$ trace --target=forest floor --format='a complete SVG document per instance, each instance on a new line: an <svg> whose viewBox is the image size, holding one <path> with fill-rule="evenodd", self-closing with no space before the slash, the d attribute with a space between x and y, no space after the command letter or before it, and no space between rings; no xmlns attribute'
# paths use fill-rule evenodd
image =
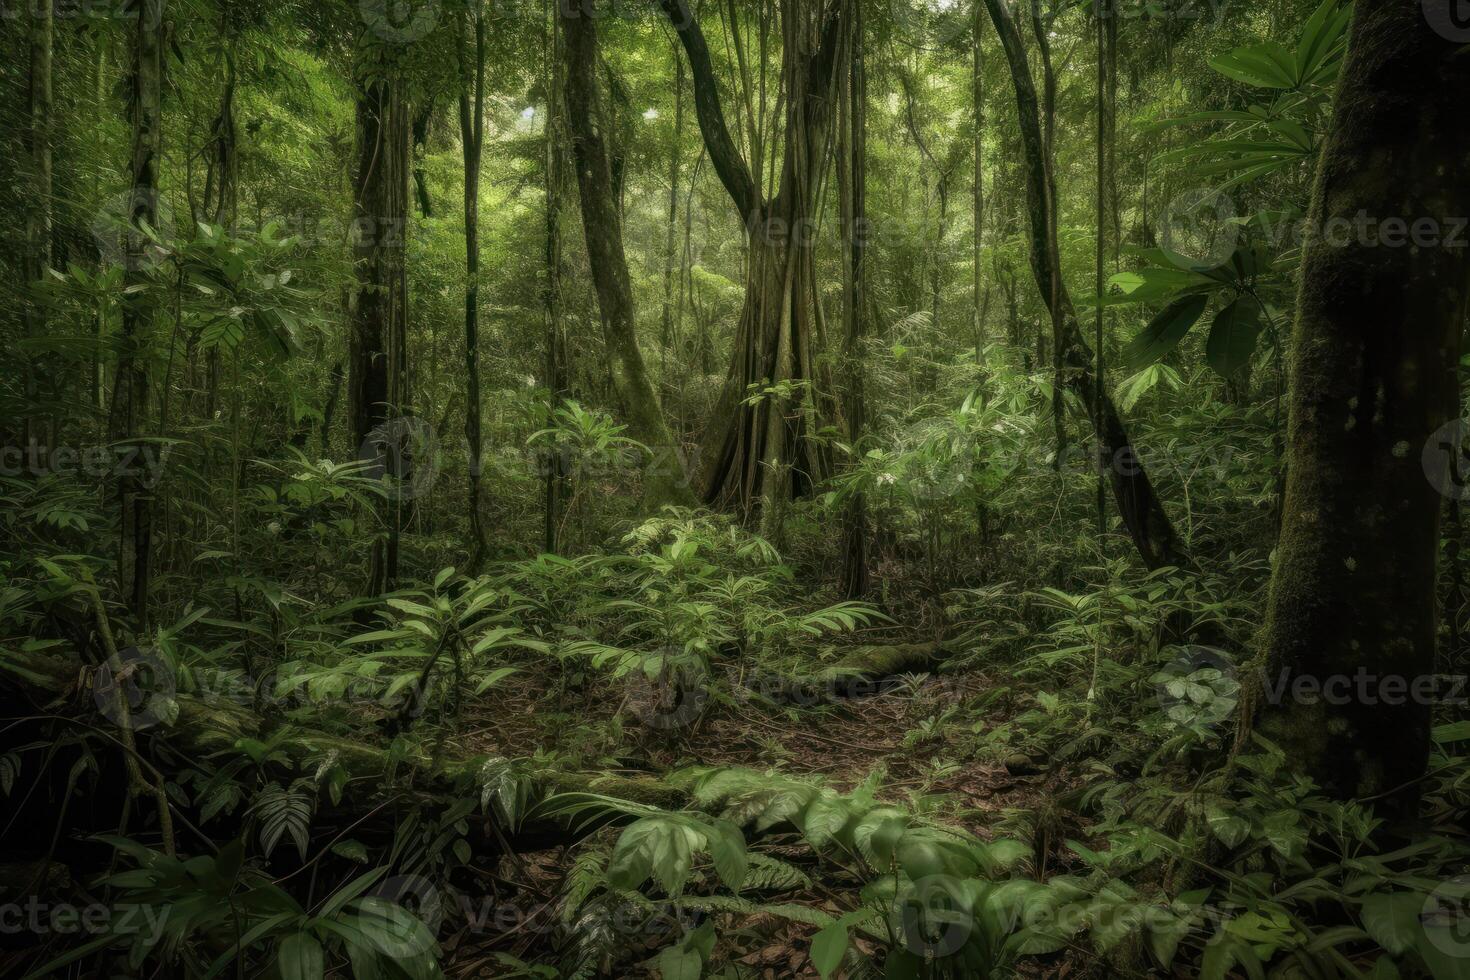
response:
<svg viewBox="0 0 1470 980"><path fill-rule="evenodd" d="M945 814L945 821L990 839L1007 810L1038 810L1045 800L1076 784L1076 772L1016 756L999 759L977 749L976 734L1004 725L1031 703L998 677L974 672L951 675L907 675L877 693L798 708L752 699L714 706L686 731L633 733L640 758L622 757L625 775L659 774L688 766L742 767L798 777L816 777L838 791L850 791L876 772L882 773L879 798L900 804L919 794ZM456 752L523 757L560 747L573 726L548 723L545 690L525 682L518 691L504 691L495 717L467 718L452 742ZM807 953L813 928L764 915L731 937L733 958L769 979L818 976ZM536 939L500 936L488 943L468 931L446 942L451 977L492 976L493 950L534 951ZM569 865L563 848L518 855L515 867L502 868L507 879L529 880L542 898L528 897L535 904L550 910ZM628 706L614 697L589 699L584 693L565 697L575 705L575 722L583 727L607 723ZM785 898L841 915L831 890L815 887L810 893ZM945 710L978 701L986 706L979 714L955 711L966 723L953 723ZM810 855L804 847L776 848L772 853L792 861ZM1053 962L1046 967L1048 976L1066 975L1073 964Z"/></svg>

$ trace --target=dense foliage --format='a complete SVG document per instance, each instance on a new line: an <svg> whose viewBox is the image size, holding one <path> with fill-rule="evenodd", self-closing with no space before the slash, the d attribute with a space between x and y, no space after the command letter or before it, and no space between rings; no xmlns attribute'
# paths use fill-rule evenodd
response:
<svg viewBox="0 0 1470 980"><path fill-rule="evenodd" d="M1424 598L1439 653L1422 770L1376 792L1346 792L1261 717L1262 704L1315 703L1273 657L1282 591L1319 584L1272 582L1304 441L1287 424L1316 348L1291 342L1325 205L1316 179L1361 11L1344 2L796 0L572 6L449 0L106 0L91 5L29 0L4 7L0 287L0 928L5 976L557 977L1470 976L1470 736L1460 484L1433 496L1437 582ZM1365 389L1381 414L1444 419ZM1455 249L1452 218L1420 249ZM1361 663L1334 645L1344 676Z"/></svg>

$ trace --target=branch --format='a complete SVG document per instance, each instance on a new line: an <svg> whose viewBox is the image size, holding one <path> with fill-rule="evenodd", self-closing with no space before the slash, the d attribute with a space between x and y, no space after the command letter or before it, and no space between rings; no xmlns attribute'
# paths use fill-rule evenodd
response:
<svg viewBox="0 0 1470 980"><path fill-rule="evenodd" d="M685 0L658 0L659 6L668 18L679 36L688 58L693 83L696 113L704 143L720 180L748 225L758 218L763 201L749 169L731 137L726 122L708 48L703 34Z"/></svg>

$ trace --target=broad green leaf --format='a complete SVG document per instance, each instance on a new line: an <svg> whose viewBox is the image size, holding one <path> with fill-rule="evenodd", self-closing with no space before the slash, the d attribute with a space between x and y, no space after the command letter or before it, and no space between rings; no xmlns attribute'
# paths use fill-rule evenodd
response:
<svg viewBox="0 0 1470 980"><path fill-rule="evenodd" d="M1160 359L1176 347L1203 313L1208 301L1208 296L1196 294L1183 296L1173 302L1151 320L1126 348L1123 355L1124 362L1132 369L1139 369Z"/></svg>
<svg viewBox="0 0 1470 980"><path fill-rule="evenodd" d="M1250 295L1240 295L1215 314L1206 345L1206 361L1215 372L1227 379L1235 378L1248 365L1255 351L1262 326L1259 303Z"/></svg>

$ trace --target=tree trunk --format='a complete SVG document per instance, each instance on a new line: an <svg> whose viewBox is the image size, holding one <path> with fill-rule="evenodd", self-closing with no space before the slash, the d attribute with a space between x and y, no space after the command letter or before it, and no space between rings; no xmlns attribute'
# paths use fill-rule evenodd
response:
<svg viewBox="0 0 1470 980"><path fill-rule="evenodd" d="M23 263L24 279L28 285L44 278L52 260L52 218L53 38L54 20L52 3L47 0L32 10L29 43L29 106L30 120L28 137L32 184L33 201L27 215L28 252ZM33 437L30 414L36 402L37 372L28 355L23 369L26 400L25 416L22 421L22 445L28 453ZM45 310L39 303L28 301L25 308L25 332L28 337L43 337L46 330Z"/></svg>
<svg viewBox="0 0 1470 980"><path fill-rule="evenodd" d="M1374 798L1388 814L1411 815L1427 760L1432 700L1421 689L1435 671L1436 580L1441 504L1434 481L1449 494L1461 463L1462 423L1446 438L1440 428L1457 415L1460 332L1470 298L1470 253L1446 237L1470 210L1470 183L1454 177L1470 171L1470 59L1428 25L1419 5L1389 0L1358 0L1349 47L1313 194L1293 338L1288 433L1288 476L1265 634L1269 688L1287 684L1263 711L1261 729L1285 748L1288 760L1338 798ZM1416 229L1435 224L1441 237L1426 247L1389 241L1393 222ZM1382 237L1337 233L1362 214L1391 217L1379 226ZM1292 683L1322 684L1323 697L1292 697ZM1334 697L1332 677L1351 681L1348 697Z"/></svg>
<svg viewBox="0 0 1470 980"><path fill-rule="evenodd" d="M546 372L548 395L547 428L553 427L556 420L555 412L567 394L565 344L561 312L561 202L565 185L564 174L566 170L560 45L562 41L559 15L552 14L546 28L543 62L546 68L547 106L544 128L545 224L545 278L543 302L546 318ZM543 550L550 555L558 552L561 512L565 497L566 481L559 454L553 453L546 462L544 477L544 511Z"/></svg>
<svg viewBox="0 0 1470 980"><path fill-rule="evenodd" d="M684 119L684 99L683 94L685 73L682 61L677 61L674 85L675 114L673 143L670 154L668 212L665 241L664 279L661 324L661 357L666 359L667 353L675 344L674 320L675 316L673 290L676 257L679 179Z"/></svg>
<svg viewBox="0 0 1470 980"><path fill-rule="evenodd" d="M468 454L468 507L472 550L469 565L471 574L478 570L484 558L487 546L481 515L482 439L478 334L479 250L479 205L484 116L485 33L483 8L477 0L473 10L474 40L473 67L465 65L466 48L462 19L459 49L462 76L459 97L459 117L464 165L464 207L466 263L465 311L466 404L465 431Z"/></svg>
<svg viewBox="0 0 1470 980"><path fill-rule="evenodd" d="M121 305L122 333L115 387L111 436L114 442L128 442L142 435L148 410L148 379L145 345L154 310L154 298L148 284L146 238L137 228L141 225L157 226L162 133L163 47L165 0L141 0L134 29L132 124L128 221L124 254L124 293ZM118 566L119 590L129 604L138 635L148 629L148 601L152 539L151 490L143 487L136 467L129 467L120 479L121 535Z"/></svg>
<svg viewBox="0 0 1470 980"><path fill-rule="evenodd" d="M685 0L659 0L678 32L687 56L693 82L696 114L711 162L747 227L746 296L735 339L729 373L707 429L700 466L700 481L705 499L712 504L733 505L747 521L758 511L767 534L779 534L780 513L786 501L825 479L832 470L830 452L812 436L837 415L828 371L817 366L813 341L819 319L813 258L815 208L829 152L836 71L844 21L850 16L846 0L835 0L825 5L781 5L785 119L784 152L777 194L767 200L729 135L706 41Z"/></svg>
<svg viewBox="0 0 1470 980"><path fill-rule="evenodd" d="M972 277L973 328L976 364L982 363L985 335L985 317L988 298L982 303L983 284L982 261L985 221L984 173L984 152L983 139L986 119L985 115L981 18L981 6L976 4L974 10L972 66L973 134L974 167L972 189L973 225L972 256L973 260Z"/></svg>
<svg viewBox="0 0 1470 980"><path fill-rule="evenodd" d="M693 496L678 460L677 446L664 418L637 342L635 313L622 236L622 217L618 208L607 144L599 120L605 119L596 80L597 40L595 19L578 11L561 11L565 39L567 119L570 125L585 237L615 387L626 410L631 436L646 445L651 455L644 472L644 501L648 507L693 503Z"/></svg>
<svg viewBox="0 0 1470 980"><path fill-rule="evenodd" d="M856 463L860 463L866 416L862 346L867 296L864 264L866 224L866 83L863 44L864 36L861 9L856 8L851 22L846 79L839 108L838 173L843 245L844 389L848 440ZM843 518L841 589L848 599L865 597L871 585L868 567L869 527L865 495L860 492L853 495L846 506Z"/></svg>
<svg viewBox="0 0 1470 980"><path fill-rule="evenodd" d="M1047 292L1046 304L1050 314L1053 381L1051 402L1055 439L1055 467L1059 472L1064 464L1068 444L1066 427L1065 394L1066 380L1064 326L1060 296L1063 288L1059 242L1059 218L1055 174L1055 128L1057 85L1051 54L1048 23L1044 22L1040 3L1031 5L1032 27L1040 55L1043 82L1041 155L1049 276L1044 288Z"/></svg>
<svg viewBox="0 0 1470 980"><path fill-rule="evenodd" d="M401 81L388 70L360 91L357 104L358 163L354 192L354 252L357 292L353 306L349 361L349 398L353 444L361 458L376 458L390 489L402 459L394 444L399 435L389 422L400 418L406 401L406 352L407 303L405 255L411 123ZM374 596L392 587L397 575L398 549L403 509L402 495L390 491L386 503L386 538L375 545L366 592Z"/></svg>
<svg viewBox="0 0 1470 980"><path fill-rule="evenodd" d="M1145 565L1151 569L1182 564L1186 560L1170 522L1110 397L1094 384L1091 354L1055 261L1055 226L1049 218L1049 203L1056 198L1049 177L1035 89L1019 35L1005 0L984 0L1002 43L1014 85L1026 167L1027 201L1030 218L1030 260L1035 280L1050 308L1061 316L1065 383L1083 399L1096 428L1095 435L1110 462L1108 478L1123 521Z"/></svg>
<svg viewBox="0 0 1470 980"><path fill-rule="evenodd" d="M1106 274L1105 261L1107 238L1107 198L1109 187L1108 169L1111 157L1112 113L1109 98L1112 88L1110 81L1110 37L1116 23L1116 14L1109 0L1098 0L1094 13L1097 48L1097 60L1095 112L1096 116L1095 209L1096 234L1094 260L1094 296L1104 295ZM1094 338L1094 433L1103 430L1102 420L1095 415L1106 394L1105 379L1105 344L1104 327L1105 307L1100 302L1095 309ZM1097 448L1099 469L1095 500L1098 536L1101 544L1106 532L1106 481L1103 474L1108 463L1099 444Z"/></svg>
<svg viewBox="0 0 1470 980"><path fill-rule="evenodd" d="M232 25L227 21L221 26L227 37L225 56L225 79L222 87L219 110L213 122L209 147L204 198L210 221L234 232L238 198L238 145L235 112L235 99L237 84L237 69L233 46ZM206 352L206 389L203 414L206 422L213 420L217 404L220 375L218 346L213 346Z"/></svg>

